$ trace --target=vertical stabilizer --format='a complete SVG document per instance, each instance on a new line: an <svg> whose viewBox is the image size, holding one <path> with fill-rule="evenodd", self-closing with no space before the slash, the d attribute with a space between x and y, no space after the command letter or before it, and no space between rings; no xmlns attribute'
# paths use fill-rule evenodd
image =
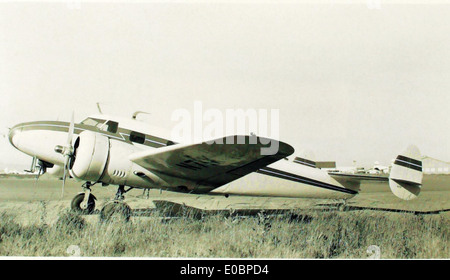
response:
<svg viewBox="0 0 450 280"><path fill-rule="evenodd" d="M390 173L389 180L389 184L390 188L394 195L404 200L411 200L415 198L419 195L421 189L423 176L422 171L422 164L421 157L419 149L415 146L411 145L404 152L397 156L394 162Z"/></svg>

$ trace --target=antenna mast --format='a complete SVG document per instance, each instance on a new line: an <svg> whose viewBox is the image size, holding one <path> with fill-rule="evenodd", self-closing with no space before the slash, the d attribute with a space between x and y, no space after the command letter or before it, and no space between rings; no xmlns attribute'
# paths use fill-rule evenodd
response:
<svg viewBox="0 0 450 280"><path fill-rule="evenodd" d="M137 111L133 113L132 118L134 120L136 120L137 115L140 114L149 114L150 116L150 113L142 111Z"/></svg>
<svg viewBox="0 0 450 280"><path fill-rule="evenodd" d="M98 109L101 115L102 114L103 114L100 107L100 103L98 101L96 104Z"/></svg>

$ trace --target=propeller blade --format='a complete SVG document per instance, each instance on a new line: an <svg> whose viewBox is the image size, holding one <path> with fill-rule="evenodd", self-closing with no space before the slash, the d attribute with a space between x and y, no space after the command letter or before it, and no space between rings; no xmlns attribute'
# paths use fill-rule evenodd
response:
<svg viewBox="0 0 450 280"><path fill-rule="evenodd" d="M65 158L64 168L63 179L62 187L61 198L63 198L64 193L65 183L67 175L68 167L69 155L66 155Z"/></svg>
<svg viewBox="0 0 450 280"><path fill-rule="evenodd" d="M67 143L65 148L64 157L65 158L64 163L64 170L62 188L61 194L61 198L63 198L64 194L65 183L68 171L69 165L68 167L69 160L72 155L73 151L72 142L74 131L74 111L72 111L71 121L69 126Z"/></svg>

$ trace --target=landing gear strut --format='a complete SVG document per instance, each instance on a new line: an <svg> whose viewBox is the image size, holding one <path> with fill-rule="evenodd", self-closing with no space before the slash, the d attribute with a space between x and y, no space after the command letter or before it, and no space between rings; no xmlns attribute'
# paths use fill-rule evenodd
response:
<svg viewBox="0 0 450 280"><path fill-rule="evenodd" d="M126 190L125 191L125 187L124 185L120 185L118 188L118 189L115 196L114 200L119 201L123 201L125 199L124 194L131 190L132 189L134 188L130 187Z"/></svg>
<svg viewBox="0 0 450 280"><path fill-rule="evenodd" d="M340 204L339 202L338 205L338 210L341 211L345 211L347 208L347 199L342 199Z"/></svg>
<svg viewBox="0 0 450 280"><path fill-rule="evenodd" d="M71 209L76 212L87 215L87 214L91 214L94 212L95 208L95 200L96 200L95 196L91 194L91 190L90 188L93 184L89 183L91 182L87 182L82 186L84 191L85 192L77 194L73 199L71 203Z"/></svg>
<svg viewBox="0 0 450 280"><path fill-rule="evenodd" d="M113 201L111 201L104 205L100 213L100 221L109 221L118 214L117 218L125 221L129 221L131 214L131 208L127 204L123 202L124 198L124 194L132 189L130 186L126 191L124 185L119 185L117 192Z"/></svg>

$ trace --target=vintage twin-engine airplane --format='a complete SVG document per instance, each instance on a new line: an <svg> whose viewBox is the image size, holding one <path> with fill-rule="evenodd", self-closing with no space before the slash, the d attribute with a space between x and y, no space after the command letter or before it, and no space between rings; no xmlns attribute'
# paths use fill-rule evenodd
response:
<svg viewBox="0 0 450 280"><path fill-rule="evenodd" d="M67 174L84 182L83 191L73 198L71 205L72 209L85 213L92 213L95 208L95 197L89 188L96 183L119 186L114 200L104 206L101 212L101 217L110 217L118 208L129 214L131 209L123 202L125 193L133 188L156 188L171 191L199 194L263 196L305 198L347 199L357 195L362 181L387 181L393 193L398 197L405 200L413 199L419 195L422 182L422 164L419 150L412 146L398 156L393 164L389 177L334 173L316 168L314 162L299 157L292 161L286 158L294 152L294 148L286 143L278 142L278 152L272 155L263 155L260 150L269 139L257 137L257 141L250 141L253 136L242 136L246 143L223 144L202 142L191 144L176 143L170 140L167 131L136 120L136 114L130 119L100 114L88 117L80 123L69 122L53 121L37 121L18 124L9 130L9 141L17 149L33 157L33 167L39 161L40 173L47 172L63 179L63 189ZM242 180L244 176L252 182L243 184Z"/></svg>

